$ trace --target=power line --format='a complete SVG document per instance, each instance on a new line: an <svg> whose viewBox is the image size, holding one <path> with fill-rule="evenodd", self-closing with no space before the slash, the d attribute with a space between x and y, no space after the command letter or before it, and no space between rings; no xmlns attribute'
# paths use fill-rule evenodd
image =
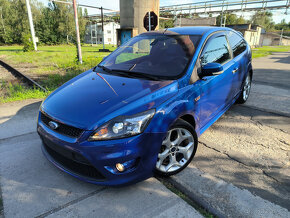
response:
<svg viewBox="0 0 290 218"><path fill-rule="evenodd" d="M80 4L76 4L80 7L84 7L89 8L99 9L115 12L120 12L112 9L111 9L100 7L88 5ZM51 0L49 1L60 3L72 5L74 3L70 2L57 0Z"/></svg>

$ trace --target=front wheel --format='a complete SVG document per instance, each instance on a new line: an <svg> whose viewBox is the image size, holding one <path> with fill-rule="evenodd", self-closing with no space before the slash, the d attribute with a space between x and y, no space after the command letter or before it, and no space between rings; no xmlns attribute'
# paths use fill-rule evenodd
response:
<svg viewBox="0 0 290 218"><path fill-rule="evenodd" d="M185 168L189 164L193 158L196 152L198 141L197 136L193 128L190 124L180 119L169 129L165 138L162 143L161 149L158 155L156 166L156 173L162 176L170 176L175 174L179 172Z"/></svg>
<svg viewBox="0 0 290 218"><path fill-rule="evenodd" d="M251 77L249 73L248 74L243 84L242 92L241 93L238 99L237 98L237 103L240 104L242 104L246 102L249 96L251 87Z"/></svg>

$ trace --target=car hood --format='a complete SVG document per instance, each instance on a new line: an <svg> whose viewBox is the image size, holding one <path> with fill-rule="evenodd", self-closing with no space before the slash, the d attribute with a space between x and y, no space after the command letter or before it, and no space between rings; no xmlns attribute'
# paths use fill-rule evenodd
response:
<svg viewBox="0 0 290 218"><path fill-rule="evenodd" d="M71 80L59 88L46 99L41 106L41 110L61 122L87 130L93 130L99 125L119 115L136 113L153 108L155 108L161 103L165 101L176 93L178 89L177 81L154 81L142 79L122 77L118 76L99 73L90 70Z"/></svg>

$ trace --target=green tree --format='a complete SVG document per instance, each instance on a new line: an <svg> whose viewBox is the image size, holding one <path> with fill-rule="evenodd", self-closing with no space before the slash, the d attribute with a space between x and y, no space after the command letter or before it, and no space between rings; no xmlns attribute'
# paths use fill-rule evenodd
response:
<svg viewBox="0 0 290 218"><path fill-rule="evenodd" d="M47 7L35 0L30 0L32 13L36 35L39 39L40 43L53 44L66 43L68 38L75 39L75 27L73 10L72 5L57 3L49 3ZM0 0L0 43L11 44L21 44L27 39L27 35L30 34L26 5L24 0ZM82 12L82 8L78 8L80 35L83 42L85 31L85 26L87 22ZM87 15L86 10L84 15Z"/></svg>
<svg viewBox="0 0 290 218"><path fill-rule="evenodd" d="M283 20L279 23L275 25L275 29L278 30L282 30L282 29L286 31L289 30L290 30L290 22L286 23L286 20L285 19L281 19Z"/></svg>
<svg viewBox="0 0 290 218"><path fill-rule="evenodd" d="M227 25L244 24L248 22L248 21L245 20L242 16L238 17L236 14L230 13L224 13L223 16L223 24L225 20L226 21L225 24ZM217 26L220 26L221 22L221 15L222 14L218 15L216 19L217 19L216 22L217 22Z"/></svg>
<svg viewBox="0 0 290 218"><path fill-rule="evenodd" d="M251 23L257 25L259 25L265 28L267 31L272 30L274 29L275 23L273 21L273 16L272 12L268 11L263 11L265 12L259 11L258 11L252 16L251 21Z"/></svg>

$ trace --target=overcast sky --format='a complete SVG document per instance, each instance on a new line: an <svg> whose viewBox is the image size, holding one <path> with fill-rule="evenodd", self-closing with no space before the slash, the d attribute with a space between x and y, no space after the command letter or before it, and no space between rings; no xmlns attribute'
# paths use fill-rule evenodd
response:
<svg viewBox="0 0 290 218"><path fill-rule="evenodd" d="M119 0L76 0L81 4L85 4L93 6L101 6L105 8L109 8L115 10L119 10ZM274 22L279 23L283 18L286 19L286 22L290 22L290 8L288 11L288 15L284 15L285 9L282 10L278 10L272 11L274 16L273 15ZM164 6L178 4L190 3L197 2L194 0L160 0L160 6ZM95 14L99 13L99 11L95 9L88 9L89 14ZM245 13L244 15L247 20L251 14L252 13ZM49 1L47 0L38 0L40 1L47 5ZM285 4L286 2L286 0L285 0ZM198 0L201 1L203 0ZM230 1L232 0L228 0Z"/></svg>

